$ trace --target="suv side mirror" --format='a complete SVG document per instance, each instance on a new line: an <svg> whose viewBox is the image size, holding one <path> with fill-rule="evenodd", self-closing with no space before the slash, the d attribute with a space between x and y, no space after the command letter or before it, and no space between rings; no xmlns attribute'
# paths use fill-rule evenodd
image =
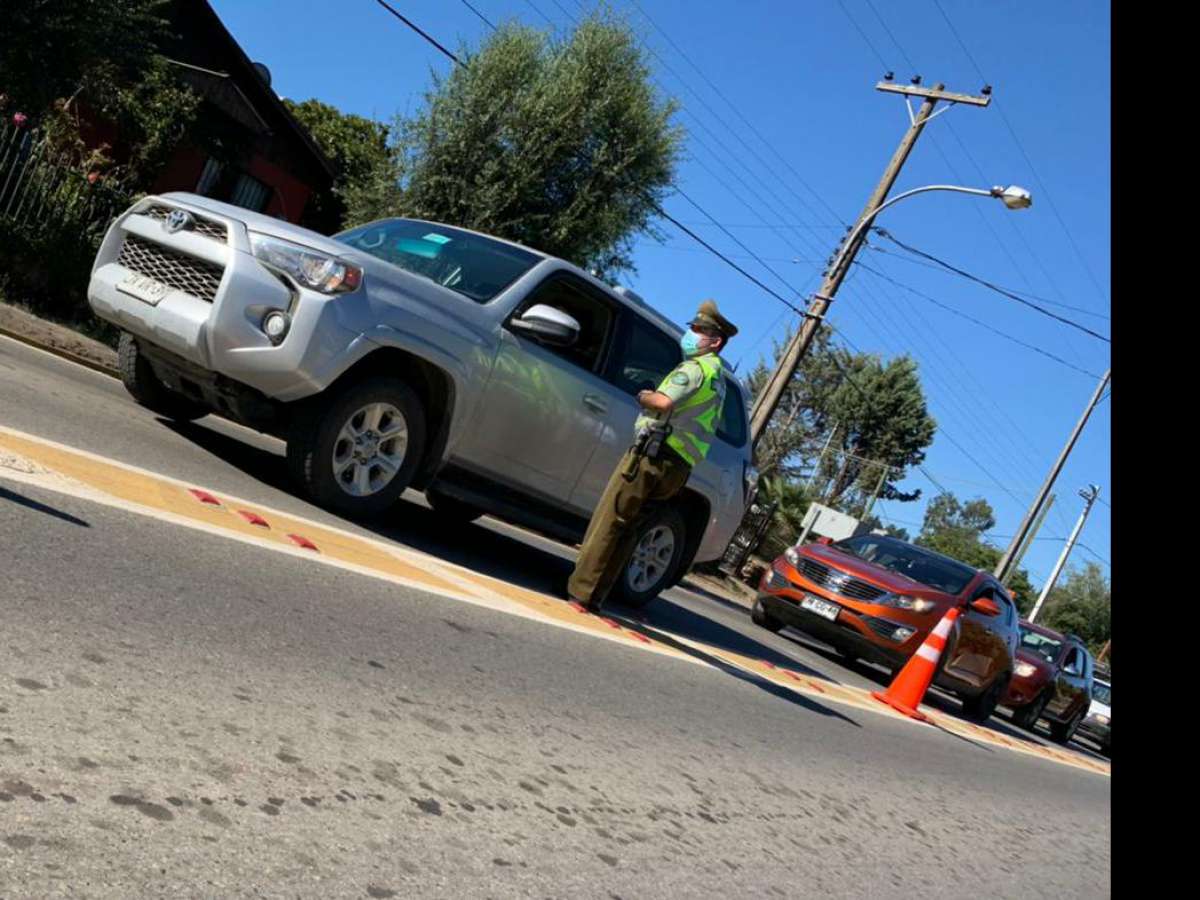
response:
<svg viewBox="0 0 1200 900"><path fill-rule="evenodd" d="M574 344L580 336L581 328L577 320L565 312L545 304L536 304L524 312L521 316L513 318L509 323L511 328L537 341L556 347L568 347Z"/></svg>
<svg viewBox="0 0 1200 900"><path fill-rule="evenodd" d="M995 601L987 597L980 597L970 602L971 609L982 614L990 616L997 616L1001 614L1001 609Z"/></svg>

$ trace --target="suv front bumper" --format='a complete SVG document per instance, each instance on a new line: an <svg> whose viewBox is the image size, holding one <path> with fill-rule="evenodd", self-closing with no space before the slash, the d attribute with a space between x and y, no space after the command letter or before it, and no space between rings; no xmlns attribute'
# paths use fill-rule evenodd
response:
<svg viewBox="0 0 1200 900"><path fill-rule="evenodd" d="M143 200L112 224L99 250L88 287L89 302L96 315L204 370L216 372L282 402L296 400L323 390L343 369L351 346L362 333L344 322L349 315L339 307L350 295L330 297L299 288L269 270L251 255L244 224L198 207L151 197ZM162 221L147 214L153 207L180 208L227 228L227 240L193 231L167 232ZM145 275L168 284L169 289L156 304L138 298L120 287L131 274ZM289 313L291 328L279 345L272 342L262 330L262 318L273 309ZM220 272L219 284L209 298L189 289L195 281L192 268ZM128 237L147 250L137 262L122 256L122 249Z"/></svg>

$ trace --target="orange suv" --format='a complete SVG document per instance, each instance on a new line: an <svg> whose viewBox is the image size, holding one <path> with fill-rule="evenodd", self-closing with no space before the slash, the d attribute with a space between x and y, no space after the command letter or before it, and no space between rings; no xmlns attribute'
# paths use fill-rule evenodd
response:
<svg viewBox="0 0 1200 900"><path fill-rule="evenodd" d="M985 721L1005 695L1014 670L1014 653L1019 640L1018 617L1014 602L992 576L946 556L888 536L869 534L830 543L826 540L787 550L762 577L752 613L753 622L775 632L787 625L817 637L850 658L866 658L896 670L908 660L948 610L956 606L963 609L939 663L934 683L961 697L965 714L978 721Z"/></svg>

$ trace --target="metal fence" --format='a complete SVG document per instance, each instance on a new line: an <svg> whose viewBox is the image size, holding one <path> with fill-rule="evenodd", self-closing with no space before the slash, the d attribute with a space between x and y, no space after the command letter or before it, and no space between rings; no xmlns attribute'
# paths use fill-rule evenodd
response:
<svg viewBox="0 0 1200 900"><path fill-rule="evenodd" d="M73 163L69 153L54 151L46 137L37 129L21 127L7 122L0 124L0 221L30 231L65 227L74 231L78 237L98 235L129 200L124 191L109 185L97 175L90 177Z"/></svg>

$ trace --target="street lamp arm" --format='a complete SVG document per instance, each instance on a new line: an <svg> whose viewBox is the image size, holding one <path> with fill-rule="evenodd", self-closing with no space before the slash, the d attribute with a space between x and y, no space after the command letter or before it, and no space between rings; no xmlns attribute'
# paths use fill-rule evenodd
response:
<svg viewBox="0 0 1200 900"><path fill-rule="evenodd" d="M1001 196L1001 189L995 188L988 190L952 185L928 185L911 189L901 193L881 204L863 218L844 243L841 253L832 271L836 271L842 264L846 256L853 252L852 248L863 233L870 228L878 214L887 208L901 201L917 194L934 191L950 191L988 197Z"/></svg>

